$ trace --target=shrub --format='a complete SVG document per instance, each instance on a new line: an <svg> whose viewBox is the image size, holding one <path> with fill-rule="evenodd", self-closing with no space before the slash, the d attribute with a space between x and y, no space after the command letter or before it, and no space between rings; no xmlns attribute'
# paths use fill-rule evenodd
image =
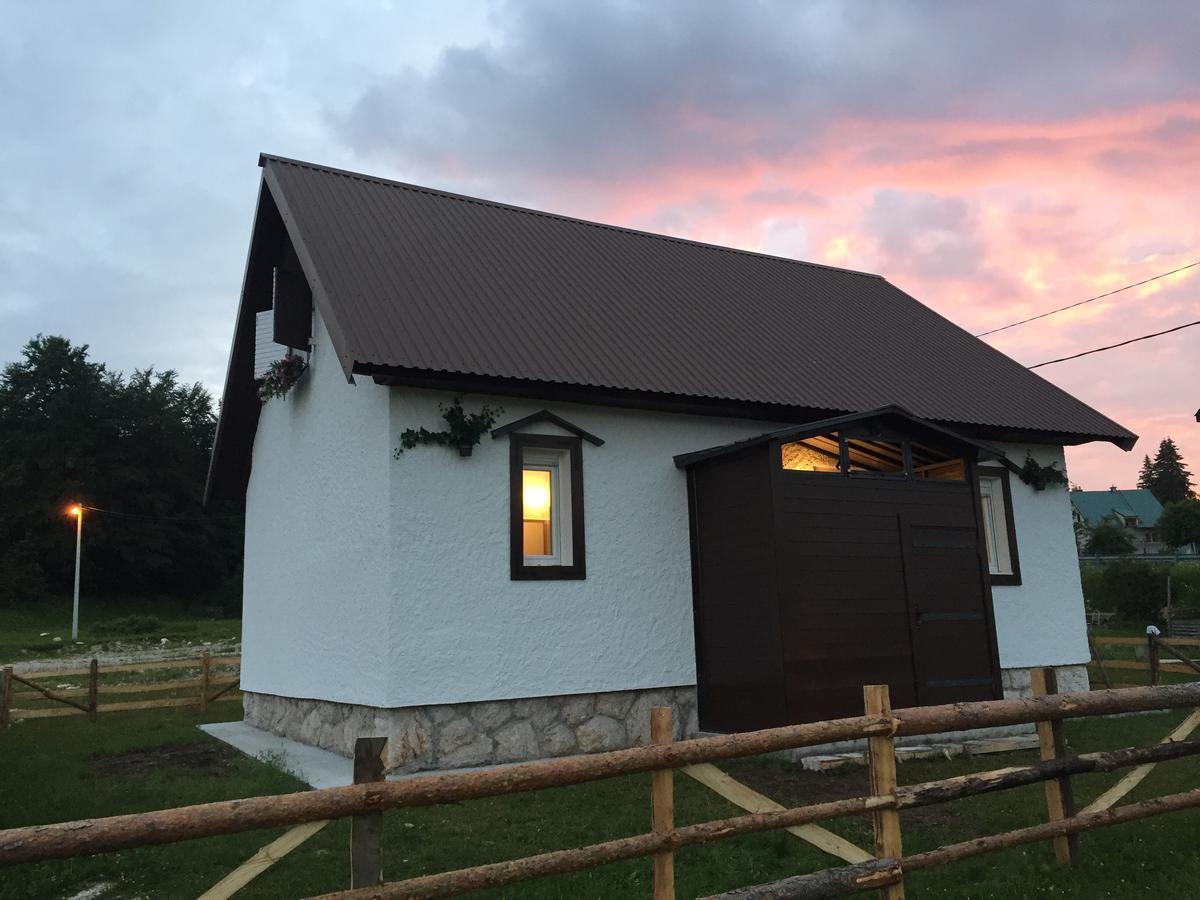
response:
<svg viewBox="0 0 1200 900"><path fill-rule="evenodd" d="M1086 603L1089 609L1115 612L1123 620L1136 625L1144 625L1158 620L1165 603L1166 568L1141 561L1131 560L1115 560L1098 567L1085 567L1080 574Z"/></svg>
<svg viewBox="0 0 1200 900"><path fill-rule="evenodd" d="M1172 607L1173 615L1185 618L1200 618L1200 564L1192 562L1177 563L1170 568L1172 596Z"/></svg>

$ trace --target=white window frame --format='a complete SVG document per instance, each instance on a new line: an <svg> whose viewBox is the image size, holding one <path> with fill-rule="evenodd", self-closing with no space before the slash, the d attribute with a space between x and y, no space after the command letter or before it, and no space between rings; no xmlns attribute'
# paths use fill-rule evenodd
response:
<svg viewBox="0 0 1200 900"><path fill-rule="evenodd" d="M1015 569L1013 563L1013 549L1009 544L1008 509L1005 501L1004 480L1002 475L985 474L981 473L979 477L982 526L985 532L985 541L989 574L996 576L1015 576Z"/></svg>
<svg viewBox="0 0 1200 900"><path fill-rule="evenodd" d="M523 451L521 469L526 470L547 471L550 475L550 534L552 555L521 555L525 566L569 566L573 564L572 530L569 526L572 521L571 496L571 464L569 451L537 447L529 447Z"/></svg>

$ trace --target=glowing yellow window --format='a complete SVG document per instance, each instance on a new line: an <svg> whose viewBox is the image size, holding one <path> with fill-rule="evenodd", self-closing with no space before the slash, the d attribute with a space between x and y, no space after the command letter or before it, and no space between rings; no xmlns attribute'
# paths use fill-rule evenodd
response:
<svg viewBox="0 0 1200 900"><path fill-rule="evenodd" d="M523 556L528 557L554 557L556 549L553 533L555 511L553 501L554 481L552 468L527 468L522 469Z"/></svg>

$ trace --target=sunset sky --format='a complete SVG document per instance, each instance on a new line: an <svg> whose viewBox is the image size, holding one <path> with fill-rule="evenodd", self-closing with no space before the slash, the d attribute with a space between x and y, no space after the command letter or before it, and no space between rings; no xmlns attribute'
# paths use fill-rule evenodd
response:
<svg viewBox="0 0 1200 900"><path fill-rule="evenodd" d="M220 393L259 176L257 153L265 151L603 221L878 273L974 334L1200 260L1200 3L1066 3L352 3L335 15L327 3L69 4L0 2L0 362L13 360L37 332L65 334L117 369L170 367ZM1200 327L1042 370L1038 372L1142 436L1133 454L1100 443L1068 452L1071 479L1089 489L1133 485L1142 456L1170 434L1200 472ZM1200 318L1199 267L992 337L988 342L1029 365Z"/></svg>

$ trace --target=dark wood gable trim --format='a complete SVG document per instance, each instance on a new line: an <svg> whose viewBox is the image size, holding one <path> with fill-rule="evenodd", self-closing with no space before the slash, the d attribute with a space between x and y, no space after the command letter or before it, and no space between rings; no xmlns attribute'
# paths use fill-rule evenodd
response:
<svg viewBox="0 0 1200 900"><path fill-rule="evenodd" d="M494 440L532 425L543 422L549 422L596 446L602 446L605 442L596 436L550 411L545 409L491 430Z"/></svg>

